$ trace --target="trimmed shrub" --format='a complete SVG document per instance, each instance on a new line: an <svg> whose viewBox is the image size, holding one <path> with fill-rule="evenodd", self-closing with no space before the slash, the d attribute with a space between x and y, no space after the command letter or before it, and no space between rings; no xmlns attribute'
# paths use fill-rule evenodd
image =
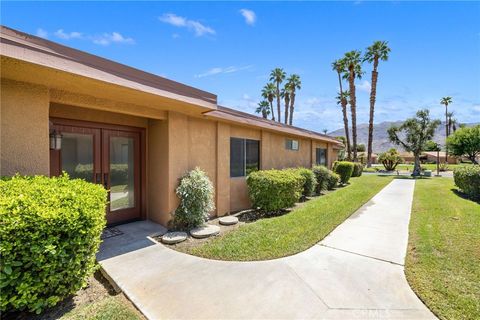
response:
<svg viewBox="0 0 480 320"><path fill-rule="evenodd" d="M340 180L342 184L346 184L349 180L352 175L354 168L354 163L345 161L340 161L335 163L335 172L340 176Z"/></svg>
<svg viewBox="0 0 480 320"><path fill-rule="evenodd" d="M405 162L404 161L404 159L403 159L395 148L392 148L387 151L383 153L379 154L378 159L379 162L381 162L387 171L394 171L398 164Z"/></svg>
<svg viewBox="0 0 480 320"><path fill-rule="evenodd" d="M316 165L318 166L314 166L312 170L314 174L317 181L317 184L315 192L319 194L323 191L328 189L328 179L331 174L331 171L326 168L327 167L320 165Z"/></svg>
<svg viewBox="0 0 480 320"><path fill-rule="evenodd" d="M101 185L92 184L79 179L72 180L66 175L51 178L42 176L27 177L17 176L0 180L0 231L1 279L0 308L1 312L26 310L39 313L46 308L52 307L67 296L74 293L86 285L86 280L95 271L95 255L101 242L100 237L105 224L106 192Z"/></svg>
<svg viewBox="0 0 480 320"><path fill-rule="evenodd" d="M294 169L285 169L288 170L293 170L304 177L305 179L303 186L302 196L305 197L312 196L315 192L315 191L317 184L317 180L312 170L305 168L298 168Z"/></svg>
<svg viewBox="0 0 480 320"><path fill-rule="evenodd" d="M176 190L176 194L180 199L180 203L175 212L174 219L174 224L176 228L183 229L188 229L200 226L207 220L209 212L215 209L214 200L214 188L206 173L197 167L187 173L180 179L180 183Z"/></svg>
<svg viewBox="0 0 480 320"><path fill-rule="evenodd" d="M471 166L461 166L454 169L454 181L456 185L460 190L471 198L476 200L480 200L480 165L473 165Z"/></svg>
<svg viewBox="0 0 480 320"><path fill-rule="evenodd" d="M362 175L363 169L363 164L361 163L356 162L352 164L354 165L354 166L352 174L352 177L360 177Z"/></svg>
<svg viewBox="0 0 480 320"><path fill-rule="evenodd" d="M250 173L247 177L247 183L249 194L253 207L266 212L274 212L291 207L300 199L305 182L305 178L295 170L263 170Z"/></svg>
<svg viewBox="0 0 480 320"><path fill-rule="evenodd" d="M330 174L327 180L327 188L328 190L332 190L337 186L340 181L340 176L334 172L331 172L330 170Z"/></svg>

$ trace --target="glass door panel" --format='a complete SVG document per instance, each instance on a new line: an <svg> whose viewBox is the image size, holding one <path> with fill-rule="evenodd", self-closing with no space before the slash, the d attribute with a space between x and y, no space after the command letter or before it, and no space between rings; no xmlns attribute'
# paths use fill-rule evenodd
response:
<svg viewBox="0 0 480 320"><path fill-rule="evenodd" d="M61 169L69 174L70 178L75 179L79 178L87 181L92 182L94 178L94 139L92 134L70 133L64 131L62 140L61 159Z"/></svg>
<svg viewBox="0 0 480 320"><path fill-rule="evenodd" d="M133 208L135 205L135 191L134 174L135 170L134 151L134 139L127 137L111 137L110 140L110 211L112 211L129 208Z"/></svg>

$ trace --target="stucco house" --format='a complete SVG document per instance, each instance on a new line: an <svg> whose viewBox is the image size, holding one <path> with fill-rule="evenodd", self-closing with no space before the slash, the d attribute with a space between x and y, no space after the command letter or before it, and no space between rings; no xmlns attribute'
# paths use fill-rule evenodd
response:
<svg viewBox="0 0 480 320"><path fill-rule="evenodd" d="M337 156L342 143L329 136L267 120L218 105L216 95L43 39L1 26L0 176L10 176L18 173L28 175L57 175L66 170L71 176L102 184L111 191L107 219L109 225L140 219L148 219L166 225L178 204L175 192L180 177L187 171L197 166L205 170L216 188L216 210L212 214L219 216L250 207L245 176L251 170L301 166L310 167L318 163L330 166Z"/></svg>

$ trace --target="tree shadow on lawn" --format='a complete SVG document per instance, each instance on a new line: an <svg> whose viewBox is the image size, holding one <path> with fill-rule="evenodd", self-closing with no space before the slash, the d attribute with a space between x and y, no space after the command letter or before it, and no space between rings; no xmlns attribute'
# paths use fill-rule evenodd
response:
<svg viewBox="0 0 480 320"><path fill-rule="evenodd" d="M456 195L461 198L475 203L480 204L480 199L475 199L470 197L466 194L460 191L461 190L454 188L449 189Z"/></svg>

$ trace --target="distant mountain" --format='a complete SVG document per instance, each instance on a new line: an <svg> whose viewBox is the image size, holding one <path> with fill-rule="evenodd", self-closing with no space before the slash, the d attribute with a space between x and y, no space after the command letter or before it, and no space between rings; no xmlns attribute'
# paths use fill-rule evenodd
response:
<svg viewBox="0 0 480 320"><path fill-rule="evenodd" d="M404 121L396 121L394 122L384 122L378 123L374 125L373 140L373 152L378 153L386 151L391 148L395 148L398 150L403 150L402 148L391 143L388 137L387 130L393 125L400 126ZM367 147L368 135L368 124L361 124L357 126L357 144L365 144ZM434 141L444 146L445 138L445 122L443 122L437 129L434 136ZM344 136L344 128L338 129L329 133L329 135L334 136ZM480 123L471 123L465 125L470 126L476 125ZM350 132L350 139L352 137Z"/></svg>

